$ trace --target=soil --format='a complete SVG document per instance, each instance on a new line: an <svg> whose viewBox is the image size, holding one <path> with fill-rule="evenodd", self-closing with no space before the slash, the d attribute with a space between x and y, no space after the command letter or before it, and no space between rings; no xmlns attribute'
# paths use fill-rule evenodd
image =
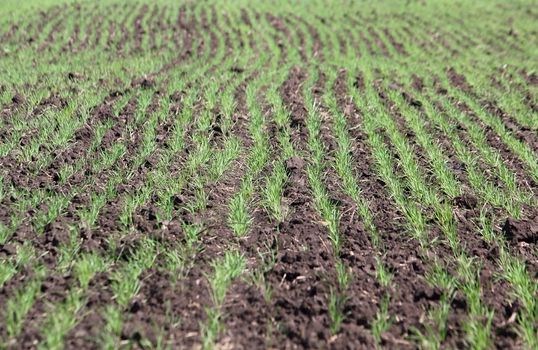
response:
<svg viewBox="0 0 538 350"><path fill-rule="evenodd" d="M509 217L505 222L502 228L502 231L507 240L514 242L538 243L538 217L535 217L531 219L519 220L515 220Z"/></svg>
<svg viewBox="0 0 538 350"><path fill-rule="evenodd" d="M35 253L35 261L19 268L0 288L0 311L36 277L38 263L47 269L36 299L22 321L22 332L9 342L9 348L35 348L44 338L42 327L49 316L79 284L71 270L58 268L67 248L76 243L76 253L114 257L110 270L95 275L84 292L84 303L65 339L65 348L99 348L107 305L118 306L112 288L112 274L129 261L147 237L160 244L153 266L141 273L139 291L121 311L123 323L118 339L120 347L146 348L162 339L172 348L199 348L204 336L201 328L213 303L207 276L213 272L213 262L229 249L237 249L245 256L247 273L230 284L222 309L222 331L215 341L218 349L374 349L418 349L414 336L428 329L428 313L439 307L444 291L427 281L435 260L453 277L459 277L453 252L429 208L420 207L427 218L427 234L432 244L423 248L409 234L402 209L392 199L378 171L363 124L371 111L358 109L347 86L349 72L341 67L333 87L338 108L346 118L352 151L352 171L370 208L382 244L376 247L352 199L345 193L333 164L338 145L324 95L326 80L323 66L333 53L371 55L382 60L405 61L413 56L406 43L414 40L414 26L427 27L420 44L425 51L456 55L482 42L464 29L450 34L417 16L406 17L403 29L394 32L379 24L376 13L346 17L345 33L338 33L334 42L320 33L319 27L338 28L340 18L316 15L308 20L297 15L238 10L236 14L220 13L217 6L207 6L195 13L188 3L170 17L168 6L135 4L121 9L115 4L109 8L120 12L119 18L106 19L99 15L99 7L83 8L75 4L52 8L36 16L30 24L11 23L0 37L0 43L21 43L17 51L32 48L50 60L58 53L74 55L91 50L105 50L107 55L128 60L148 52L156 56L173 47L173 57L145 74L125 74L120 77L93 77L91 71L65 70L60 73L71 88L82 89L88 81L110 92L88 109L88 117L64 146L54 149L41 148L50 161L36 171L35 161L21 162L17 152L38 138L41 130L25 128L17 145L0 159L1 190L0 223L9 227L16 213L21 219L0 249L0 261L15 261L20 245L29 244ZM457 235L466 254L478 261L482 302L493 312L491 339L498 350L521 347L514 323L521 309L507 281L499 279L499 247L476 233L484 210L493 218L494 231L504 238L508 252L525 263L529 276L538 279L538 208L525 204L518 219L484 203L471 188L464 162L458 158L450 139L425 119L426 111L417 96L427 90L446 95L435 75L433 86L428 86L424 71L411 74L407 91L396 74L388 78L376 71L374 85L382 106L405 138L430 188L438 186L427 154L385 88L397 90L414 113L425 120L424 127L447 157L447 167L462 187L462 194L452 198L435 189L454 214ZM204 181L205 206L190 210L187 205L198 199L197 183L191 177L173 197L173 218L162 222L159 204L162 194L155 190L132 214L133 226L127 231L119 219L127 201L153 178L157 165L170 147L169 138L175 127L175 119L159 120L153 135L155 150L132 169L144 145L145 119L137 123L139 113L151 115L166 105L170 117L183 113L185 90L175 90L171 72L183 65L193 64L206 53L210 66L203 76L187 83L184 89L207 83L205 78L225 73L230 76L217 95L236 78L232 134L241 142L242 153L216 182L208 178L208 163L196 171ZM259 22L272 26L271 38L281 50L277 67L285 66L291 53L298 53L303 65L294 65L278 91L290 118L290 139L298 155L283 160L288 177L281 200L289 215L277 223L264 206L262 190L282 147L277 139L282 131L272 119L273 109L264 98L268 86L262 86L257 102L267 123L264 129L272 159L254 181L255 192L249 204L251 221L248 236L236 238L227 221L230 201L240 189L247 170L247 155L253 144L247 100L248 85L260 76L235 62L224 68L224 62L233 52L233 39L248 38L238 46L248 46L257 54L270 48L268 43L256 41ZM326 225L315 206L307 172L311 159L304 92L308 64L315 64L320 76L312 90L317 111L323 119L319 138L325 146L323 184L340 213L339 229L344 241L338 257L352 276L342 307L345 317L337 335L330 332L329 296L337 284L336 261ZM21 113L29 122L49 112L63 112L71 107L68 90L52 90L25 115L33 90L42 86L14 86L0 113L0 141L8 140L15 129L11 117ZM447 66L446 73L451 85L478 101L486 112L499 119L513 136L538 154L537 131L524 126L495 102L481 97L458 70ZM537 198L538 188L524 164L467 105L451 97L450 102L484 130L486 142L516 176L517 184ZM460 290L453 298L442 348L466 348L465 321L470 308ZM186 173L185 164L195 145L191 139L198 116L205 112L205 101L199 95L194 103L193 120L185 126L185 147L170 158L169 173L172 179ZM184 271L168 271L166 252L186 246L185 224L204 224L195 250L190 250ZM21 198L29 199L32 193L65 195L69 202L40 232L34 220L50 210L51 202L39 201L21 209ZM214 117L207 139L212 152L221 151L226 138L219 124L223 117L218 110L208 111ZM93 226L81 222L80 211L91 204L95 195L111 190ZM97 170L93 165L101 154L121 143L127 152L107 169ZM411 202L413 198L396 151L384 129L375 130L385 143ZM389 301L390 326L375 340L373 333L378 312L386 297ZM79 15L91 9L91 24L67 27L62 16ZM492 168L478 158L475 167L497 186L503 186ZM381 285L375 273L380 260L393 277L389 286ZM454 121L456 132L466 147L473 147L466 129ZM537 73L520 70L521 79L533 86L538 85ZM366 83L360 74L353 77L353 88L365 95ZM80 167L62 183L60 172L82 160ZM275 264L264 270L262 255L275 252ZM141 94L152 94L146 110L138 111ZM532 109L532 94L523 84L518 87ZM107 125L94 151L88 152L98 135L97 126ZM129 99L116 116L114 105L125 96ZM254 283L252 272L261 271L264 285ZM5 322L0 322L0 340L8 334ZM232 21L240 19L244 28L232 28ZM517 49L515 32L507 46ZM491 81L502 90L502 81L493 76ZM215 60L221 50L227 51L222 60ZM201 32L208 33L208 42L201 41ZM504 45L491 45L491 49L503 50ZM434 110L446 116L439 104ZM406 40L397 37L400 32L408 36ZM368 52L357 53L363 44Z"/></svg>

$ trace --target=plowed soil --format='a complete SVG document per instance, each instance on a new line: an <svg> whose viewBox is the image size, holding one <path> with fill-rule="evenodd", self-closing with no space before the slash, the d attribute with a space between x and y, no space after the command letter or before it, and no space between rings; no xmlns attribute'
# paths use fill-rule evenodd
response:
<svg viewBox="0 0 538 350"><path fill-rule="evenodd" d="M524 305L502 274L499 242L524 265L531 282L538 282L538 175L532 173L538 151L537 124L526 125L511 111L466 79L467 68L450 64L450 57L463 57L469 49L498 51L512 63L528 53L515 53L519 39L509 39L516 46L509 49L497 40L476 38L476 28L462 26L460 33L437 30L432 20L394 12L389 19L402 24L397 31L387 27L375 12L302 15L249 7L229 13L212 4L177 7L136 2L111 6L59 5L34 14L26 23L22 17L0 31L0 65L26 53L34 53L36 65L61 65L63 55L73 57L60 72L46 71L24 83L14 81L4 65L0 70L0 92L2 96L0 134L0 222L8 237L0 247L0 262L15 269L0 286L0 348L25 349L46 348L48 320L80 286L73 269L76 259L86 253L108 258L108 268L93 275L69 326L64 327L61 344L68 349L102 349L108 306L117 304L114 273L131 262L148 238L158 244L152 266L139 274L139 286L127 305L119 307L122 319L115 348L201 348L204 343L203 325L214 302L209 281L216 260L232 247L246 258L246 271L231 283L222 306L221 328L212 346L219 349L412 349L428 347L416 337L431 327L430 311L438 309L445 292L429 280L434 264L439 263L459 284L461 276L451 247L429 206L419 206L427 219L427 238L432 244L425 249L410 235L406 215L393 197L380 171L365 126L365 117L382 107L408 144L429 188L439 189L432 161L389 91L398 92L412 112L424 119L424 128L447 158L446 167L462 188L459 196L440 195L438 199L450 208L462 250L476 263L481 302L492 312L489 348L516 349L528 346L517 328ZM271 158L254 181L254 193L249 204L249 232L243 237L236 236L228 220L231 202L249 172L248 156L253 144L249 86L273 66L287 68L287 77L277 86L270 80L258 90L255 100L265 118L264 131ZM482 197L449 135L426 116L431 112L422 101L429 101L443 118L447 117L462 145L472 151L474 166L498 191L508 192L502 173L478 152L470 129L450 113L461 113L483 133L483 143L513 176L515 185L529 199L513 198L521 206L517 217ZM310 91L323 121L319 135L325 148L323 182L330 200L339 208L339 231L344 241L339 256L334 255L326 223L316 206L308 171L313 162L309 142L308 108L304 88L314 66L319 76ZM323 65L337 66L338 75L332 88L347 123L352 149L352 172L370 209L382 246L376 247L353 199L346 195L334 164L340 146L333 131L334 121L325 98L327 76ZM288 215L277 223L263 204L263 187L283 149L279 138L284 131L273 119L275 108L265 98L266 91L274 86L289 117L289 138L297 155L282 159L287 177L280 200ZM373 57L395 66L410 67L417 48L427 56L440 52L447 59L440 70L426 69L404 77L378 69L368 79L333 60L336 52L346 57ZM218 179L212 179L210 161L189 173L188 161L197 148L198 121L205 112L211 114L211 126L202 136L213 155L223 148L230 135L238 139L242 150ZM467 325L471 305L459 287L451 298L441 348L470 348ZM487 76L497 88L524 98L518 106L536 119L537 74L524 67L514 72L513 84L505 89L508 74ZM162 192L151 188L147 197L133 209L128 229L122 220L127 203L155 181L162 160L167 158L166 173L173 180L183 176L180 191L170 196L173 217L164 219ZM338 284L336 262L341 261L352 277L346 293L341 328L333 334L328 298ZM188 244L186 225L203 226L195 249L181 274L168 269L168 252ZM52 144L54 138L43 134L43 118L68 113L79 121L64 144ZM220 103L209 111L203 92L212 80L219 82L215 94L220 98L231 85L234 108L231 127L225 130ZM20 319L20 333L10 333L7 309L35 279L39 281L36 296ZM395 161L393 169L410 203L418 200L404 173L403 163L384 126L376 129ZM182 150L171 152L176 124L186 109L191 109L193 118L180 127L185 137ZM105 197L92 226L81 219L80 212L92 206L99 194ZM374 328L384 301L388 300L389 325L376 340ZM492 230L502 241L486 240L478 231L484 212L492 221ZM375 96L380 105L361 109L354 99L351 88L361 96ZM480 116L482 112L494 118L515 141L511 144ZM251 278L273 251L274 263L263 272L263 289ZM41 226L39 218L52 212L53 198L66 197L66 205ZM150 137L153 147L146 154L148 119L162 110L170 117L158 117ZM33 261L18 266L16 262L23 246L31 246ZM481 113L455 96L451 89L463 92L482 107ZM123 153L108 166L103 167L103 155L120 146ZM378 280L379 259L393 278L387 287ZM93 77L91 61L110 59L121 69L96 67ZM203 179L204 207L191 209L200 195L199 179ZM252 69L263 52L274 50L258 71ZM233 55L237 49L255 58L246 64ZM77 99L90 91L96 96L87 106ZM200 62L208 65L203 75L190 77ZM512 145L517 142L527 148L528 159ZM191 102L187 95L199 86L201 91ZM40 151L28 158L23 153L35 146ZM414 38L415 26L421 26L424 34ZM45 97L34 102L39 92L49 90ZM64 19L88 17L73 24ZM152 60L157 64L133 68ZM54 136L61 127L61 120L52 131ZM86 65L76 65L78 54ZM119 11L112 18L106 11Z"/></svg>

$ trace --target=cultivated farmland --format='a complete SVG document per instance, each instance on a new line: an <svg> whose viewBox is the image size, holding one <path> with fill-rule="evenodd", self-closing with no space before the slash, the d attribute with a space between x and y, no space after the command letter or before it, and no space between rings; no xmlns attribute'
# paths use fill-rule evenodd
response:
<svg viewBox="0 0 538 350"><path fill-rule="evenodd" d="M538 349L538 9L535 1L409 1L282 0L128 1L3 0L0 15L0 349L306 349Z"/></svg>

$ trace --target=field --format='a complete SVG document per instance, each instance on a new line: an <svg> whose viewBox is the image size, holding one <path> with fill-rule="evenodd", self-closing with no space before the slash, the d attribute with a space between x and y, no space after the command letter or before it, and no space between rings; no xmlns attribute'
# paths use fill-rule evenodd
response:
<svg viewBox="0 0 538 350"><path fill-rule="evenodd" d="M538 8L533 0L419 1L274 0L132 1L3 0L0 16L0 349L304 349L538 349Z"/></svg>

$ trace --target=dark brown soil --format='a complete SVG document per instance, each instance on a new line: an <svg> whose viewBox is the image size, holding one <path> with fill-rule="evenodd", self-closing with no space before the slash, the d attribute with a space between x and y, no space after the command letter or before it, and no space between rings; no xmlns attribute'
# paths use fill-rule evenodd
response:
<svg viewBox="0 0 538 350"><path fill-rule="evenodd" d="M35 91L46 87L52 73L41 74L35 83L0 85L0 93L10 92L1 108L0 142L8 142L17 129L16 116L30 123L50 113L62 113L74 106L70 99L89 90L102 89L101 99L72 113L88 113L84 123L72 131L69 141L57 149L44 144L39 148L45 163L20 161L20 150L38 140L42 131L32 126L22 131L15 146L0 159L0 223L11 231L0 249L0 262L15 265L14 273L0 287L0 318L7 306L36 276L38 266L47 269L36 299L22 319L22 333L2 344L8 333L7 322L0 322L0 348L36 349L44 339L43 323L79 284L70 268L58 268L71 248L78 254L95 254L112 260L109 270L95 275L83 293L83 305L64 340L66 349L100 349L107 306L119 307L122 319L118 348L151 349L160 341L172 348L199 349L204 336L203 327L213 303L208 280L214 262L230 249L238 249L246 259L246 272L229 286L222 308L222 330L216 339L217 349L420 349L414 336L431 325L427 314L439 307L444 291L427 281L436 261L452 278L459 279L458 262L431 209L415 198L395 146L383 127L376 130L394 163L393 170L410 202L417 205L425 216L430 245L423 247L409 234L404 212L390 195L376 163L363 123L372 117L369 102L364 110L358 108L347 85L349 71L340 66L333 90L351 138L352 171L371 212L381 243L376 246L353 200L346 195L333 163L339 146L325 96L327 64L336 65L333 55L370 56L405 67L416 51L407 45L414 44L430 54L447 57L463 55L484 45L488 54L509 50L523 52L513 29L481 37L458 17L450 20L463 26L452 33L417 15L393 14L403 26L392 31L374 12L338 16L314 14L304 18L294 13L241 8L235 13L225 13L216 5L200 7L188 2L171 15L171 6L138 2L123 6L105 7L118 17L103 17L99 6L73 4L52 7L33 16L29 24L7 21L0 42L15 49L0 53L0 57L32 50L42 56L35 60L68 66L60 72L66 86L50 88L50 93L30 107ZM428 70L409 72L408 89L395 69L389 78L374 68L374 97L406 140L427 184L452 211L462 250L477 262L482 302L493 312L491 339L496 349L518 349L522 343L515 326L522 307L512 292L513 286L499 278L499 247L478 234L481 216L486 211L508 252L524 263L532 280L538 279L538 209L525 203L517 219L483 201L470 184L464 160L458 158L450 138L428 121L425 107L417 95L434 92L442 95L484 131L485 141L515 176L518 187L537 198L538 188L523 161L465 104L448 95L435 75L429 85ZM264 133L272 159L253 180L254 192L249 203L250 228L246 237L236 238L228 222L230 200L240 189L248 169L247 157L254 144L247 101L248 86L262 74L249 68L256 56L246 65L226 60L234 54L234 46L249 47L257 56L276 44L280 57L271 52L262 70L290 67L287 78L277 90L289 115L289 138L298 155L282 160L288 177L281 200L289 214L279 223L269 214L262 197L268 176L282 151L279 136L284 132L273 119L275 110L265 98L270 82L260 88L256 101L265 119ZM236 105L230 134L240 140L242 151L216 182L210 178L210 162L190 173L186 165L195 148L196 124L204 113L211 114L211 126L200 136L207 140L212 153L221 151L228 136L223 132L220 105L209 111L203 94L208 83L225 76L217 97L232 83ZM324 148L322 180L331 202L337 206L343 245L335 257L326 225L316 208L307 170L312 163L304 88L311 65L320 71L312 91L317 112L323 119L319 136ZM455 199L442 192L426 151L387 91L396 90L410 109L424 120L424 128L448 158L446 165L463 190ZM532 151L538 154L538 134L477 91L456 68L448 67L445 72L451 85L467 94ZM139 275L140 288L126 306L120 306L113 293L114 273L129 262L147 238L159 244L153 265ZM164 156L170 156L166 176L185 181L171 198L155 188L131 214L132 225L125 227L120 219L127 202L153 181ZM460 288L452 298L443 348L466 348L467 301ZM125 60L121 75L98 77L89 69L70 69L70 57L100 50L110 58ZM352 276L342 309L345 316L338 332L332 335L329 297L337 283L336 261L342 262ZM186 89L198 87L191 120L182 127L186 142L181 150L170 154L170 137L185 106ZM203 227L181 273L168 270L167 252L187 247L186 224ZM534 87L538 85L537 73L512 66L521 83L513 85L531 111L536 111ZM89 207L98 194L107 194L94 225L81 221L80 211ZM376 319L386 297L391 323L377 341L373 336ZM126 152L106 170L96 167L101 155L121 144ZM147 72L130 73L128 65L147 57L168 56ZM505 190L496 169L477 158L475 166L493 185ZM52 198L66 196L67 204L41 227L36 220L51 210ZM141 132L164 106L149 142L156 147L143 154L148 141ZM15 263L22 245L32 246L34 257L30 263L19 266ZM501 92L514 80L500 73L487 79ZM388 287L381 284L376 274L380 260L393 277ZM473 148L467 129L450 118L465 147ZM370 84L358 73L352 85L362 97ZM210 64L204 74L188 80L191 69L206 61ZM172 200L173 216L163 221L161 201ZM204 207L192 209L188 206L200 198L199 182L203 184ZM61 170L76 164L81 165L62 183ZM264 254L275 253L274 265L264 270ZM88 20L67 24L63 18L87 15ZM125 97L129 98L116 116L115 103ZM264 285L255 283L252 273L261 271ZM448 119L446 111L434 102L435 112ZM258 40L264 30L273 44ZM339 31L333 39L319 29ZM146 95L151 99L145 109L139 108ZM100 138L97 131L100 125L107 125ZM288 67L290 57L301 57ZM416 27L425 28L418 38Z"/></svg>
<svg viewBox="0 0 538 350"><path fill-rule="evenodd" d="M507 240L514 242L519 242L534 243L534 244L538 242L538 217L535 217L531 219L520 220L516 220L508 218L502 228L502 231Z"/></svg>

